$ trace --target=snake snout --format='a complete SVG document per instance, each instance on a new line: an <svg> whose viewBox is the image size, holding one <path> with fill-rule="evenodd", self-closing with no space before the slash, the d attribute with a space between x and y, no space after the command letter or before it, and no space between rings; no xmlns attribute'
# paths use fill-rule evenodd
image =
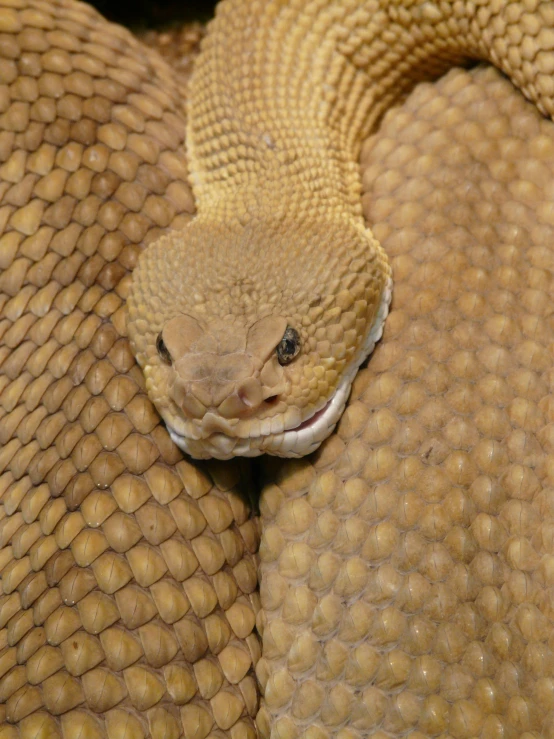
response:
<svg viewBox="0 0 554 739"><path fill-rule="evenodd" d="M211 355L206 362L198 362L198 356L192 361L182 360L175 365L176 372L170 391L174 401L186 416L198 419L203 418L208 413L215 414L225 419L238 419L252 416L259 409L268 393L251 358L246 355L219 357Z"/></svg>
<svg viewBox="0 0 554 739"><path fill-rule="evenodd" d="M205 414L209 405L209 397L207 405L197 394L191 392L190 383L183 382L181 379L177 378L173 386L171 393L174 401L186 417L190 417L198 419L202 418Z"/></svg>
<svg viewBox="0 0 554 739"><path fill-rule="evenodd" d="M262 387L260 381L255 378L249 378L237 386L232 394L227 397L218 407L219 413L226 418L234 418L255 412L259 408L263 401Z"/></svg>

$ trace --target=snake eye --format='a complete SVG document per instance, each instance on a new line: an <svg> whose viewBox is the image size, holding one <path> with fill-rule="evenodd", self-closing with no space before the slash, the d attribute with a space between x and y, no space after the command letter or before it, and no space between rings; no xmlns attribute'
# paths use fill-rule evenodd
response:
<svg viewBox="0 0 554 739"><path fill-rule="evenodd" d="M293 361L300 351L301 346L300 337L297 331L293 327L288 326L279 344L277 345L276 350L278 360L281 365L286 365Z"/></svg>
<svg viewBox="0 0 554 739"><path fill-rule="evenodd" d="M159 355L163 362L169 365L173 364L172 363L172 359L170 354L163 340L161 332L157 337L156 342L156 348Z"/></svg>

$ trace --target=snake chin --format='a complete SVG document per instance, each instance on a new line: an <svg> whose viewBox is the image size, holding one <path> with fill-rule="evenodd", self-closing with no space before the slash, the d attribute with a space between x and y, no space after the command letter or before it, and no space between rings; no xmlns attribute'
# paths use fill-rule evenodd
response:
<svg viewBox="0 0 554 739"><path fill-rule="evenodd" d="M178 447L195 459L207 459L212 458L227 460L237 456L253 457L265 454L289 458L299 458L314 452L334 430L345 408L355 376L360 366L372 352L376 343L382 336L385 320L388 314L392 291L392 279L389 277L384 288L379 309L367 337L363 343L357 356L345 372L333 395L328 399L307 418L293 426L278 433L270 433L242 438L234 437L221 433L214 433L203 439L194 439L187 437L168 427L171 438Z"/></svg>

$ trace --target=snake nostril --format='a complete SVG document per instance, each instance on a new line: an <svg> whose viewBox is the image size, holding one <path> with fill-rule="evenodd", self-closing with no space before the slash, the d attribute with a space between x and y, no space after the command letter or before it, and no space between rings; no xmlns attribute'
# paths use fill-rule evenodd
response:
<svg viewBox="0 0 554 739"><path fill-rule="evenodd" d="M239 399L244 405L246 409L254 410L260 405L263 399L261 387L259 381L254 378L250 378L242 383L240 387L237 390L237 395Z"/></svg>
<svg viewBox="0 0 554 739"><path fill-rule="evenodd" d="M265 398L265 402L269 404L271 404L275 403L278 399L278 395L275 395Z"/></svg>

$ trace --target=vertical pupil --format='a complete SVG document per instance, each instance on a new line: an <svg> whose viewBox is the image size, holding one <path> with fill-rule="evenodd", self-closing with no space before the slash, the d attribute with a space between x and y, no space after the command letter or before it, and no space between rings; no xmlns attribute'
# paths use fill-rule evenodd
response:
<svg viewBox="0 0 554 739"><path fill-rule="evenodd" d="M157 336L156 343L156 348L161 359L167 364L171 364L172 360L171 356L163 340L161 333Z"/></svg>

